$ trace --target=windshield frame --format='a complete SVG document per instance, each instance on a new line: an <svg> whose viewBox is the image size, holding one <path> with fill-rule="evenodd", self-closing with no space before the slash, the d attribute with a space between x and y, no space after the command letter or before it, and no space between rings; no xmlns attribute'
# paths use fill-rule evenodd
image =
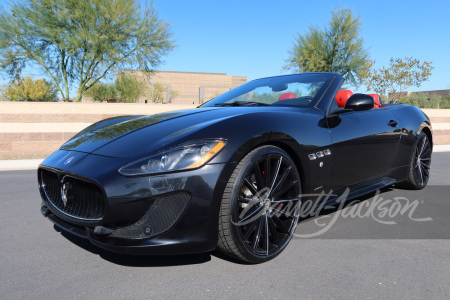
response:
<svg viewBox="0 0 450 300"><path fill-rule="evenodd" d="M269 77L258 79L250 81L208 101L199 106L200 107L241 106L253 107L256 105L248 105L237 103L230 101L254 90L259 87L274 86L282 82L287 83L305 83L324 82L312 99L310 103L306 104L294 104L287 101L276 101L270 104L261 103L262 106L279 106L290 107L307 108L316 106L320 101L334 79L336 74L332 73L299 73L297 74L293 74Z"/></svg>

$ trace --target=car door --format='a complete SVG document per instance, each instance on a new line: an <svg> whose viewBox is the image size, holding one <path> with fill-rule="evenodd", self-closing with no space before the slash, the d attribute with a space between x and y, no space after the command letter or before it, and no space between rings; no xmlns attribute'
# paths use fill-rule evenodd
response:
<svg viewBox="0 0 450 300"><path fill-rule="evenodd" d="M400 138L400 130L395 116L388 110L380 108L376 108L363 111L344 112L339 114L332 119L328 120L332 142L330 149L332 154L332 167L330 179L330 184L335 191L356 184L386 175L393 164L393 160L396 154Z"/></svg>

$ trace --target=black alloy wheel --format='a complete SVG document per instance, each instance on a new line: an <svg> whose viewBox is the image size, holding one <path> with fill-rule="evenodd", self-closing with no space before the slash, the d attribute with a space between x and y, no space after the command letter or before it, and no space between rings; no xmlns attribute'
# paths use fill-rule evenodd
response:
<svg viewBox="0 0 450 300"><path fill-rule="evenodd" d="M430 173L431 161L432 149L432 145L430 140L428 136L423 132L421 132L418 137L410 164L409 176L407 181L400 183L399 186L411 189L418 190L423 189L427 184L429 179Z"/></svg>
<svg viewBox="0 0 450 300"><path fill-rule="evenodd" d="M282 252L293 236L299 219L301 200L301 185L300 178L294 163L287 153L281 149L273 146L264 146L254 150L242 159L235 169L228 183L223 196L219 224L219 239L218 248L223 252L244 261L251 263L260 263L272 259Z"/></svg>

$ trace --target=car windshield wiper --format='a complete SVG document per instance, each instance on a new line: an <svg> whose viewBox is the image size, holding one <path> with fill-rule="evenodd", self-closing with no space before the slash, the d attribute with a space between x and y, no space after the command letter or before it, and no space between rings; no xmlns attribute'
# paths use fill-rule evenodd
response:
<svg viewBox="0 0 450 300"><path fill-rule="evenodd" d="M235 102L218 103L213 105L218 106L269 106L270 104L258 102L252 101L233 101Z"/></svg>

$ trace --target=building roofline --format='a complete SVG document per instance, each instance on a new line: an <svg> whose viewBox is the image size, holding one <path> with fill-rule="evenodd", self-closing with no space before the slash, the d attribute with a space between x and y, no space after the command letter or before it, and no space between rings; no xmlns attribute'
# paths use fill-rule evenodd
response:
<svg viewBox="0 0 450 300"><path fill-rule="evenodd" d="M219 73L201 72L195 72L177 71L167 71L153 70L150 72L159 73L175 73L192 74L199 74L216 75L221 75L234 76L245 77L247 76L235 75L229 75L225 73ZM123 70L126 71L132 71L145 72L142 70L133 70L129 69L131 70Z"/></svg>
<svg viewBox="0 0 450 300"><path fill-rule="evenodd" d="M225 73L218 73L202 72L193 72L177 71L156 71L154 72L169 73L179 73L196 74L200 74L217 75L228 75Z"/></svg>
<svg viewBox="0 0 450 300"><path fill-rule="evenodd" d="M439 89L441 90L436 90L420 91L410 91L413 93L426 93L441 92L449 92L450 94L450 89Z"/></svg>

